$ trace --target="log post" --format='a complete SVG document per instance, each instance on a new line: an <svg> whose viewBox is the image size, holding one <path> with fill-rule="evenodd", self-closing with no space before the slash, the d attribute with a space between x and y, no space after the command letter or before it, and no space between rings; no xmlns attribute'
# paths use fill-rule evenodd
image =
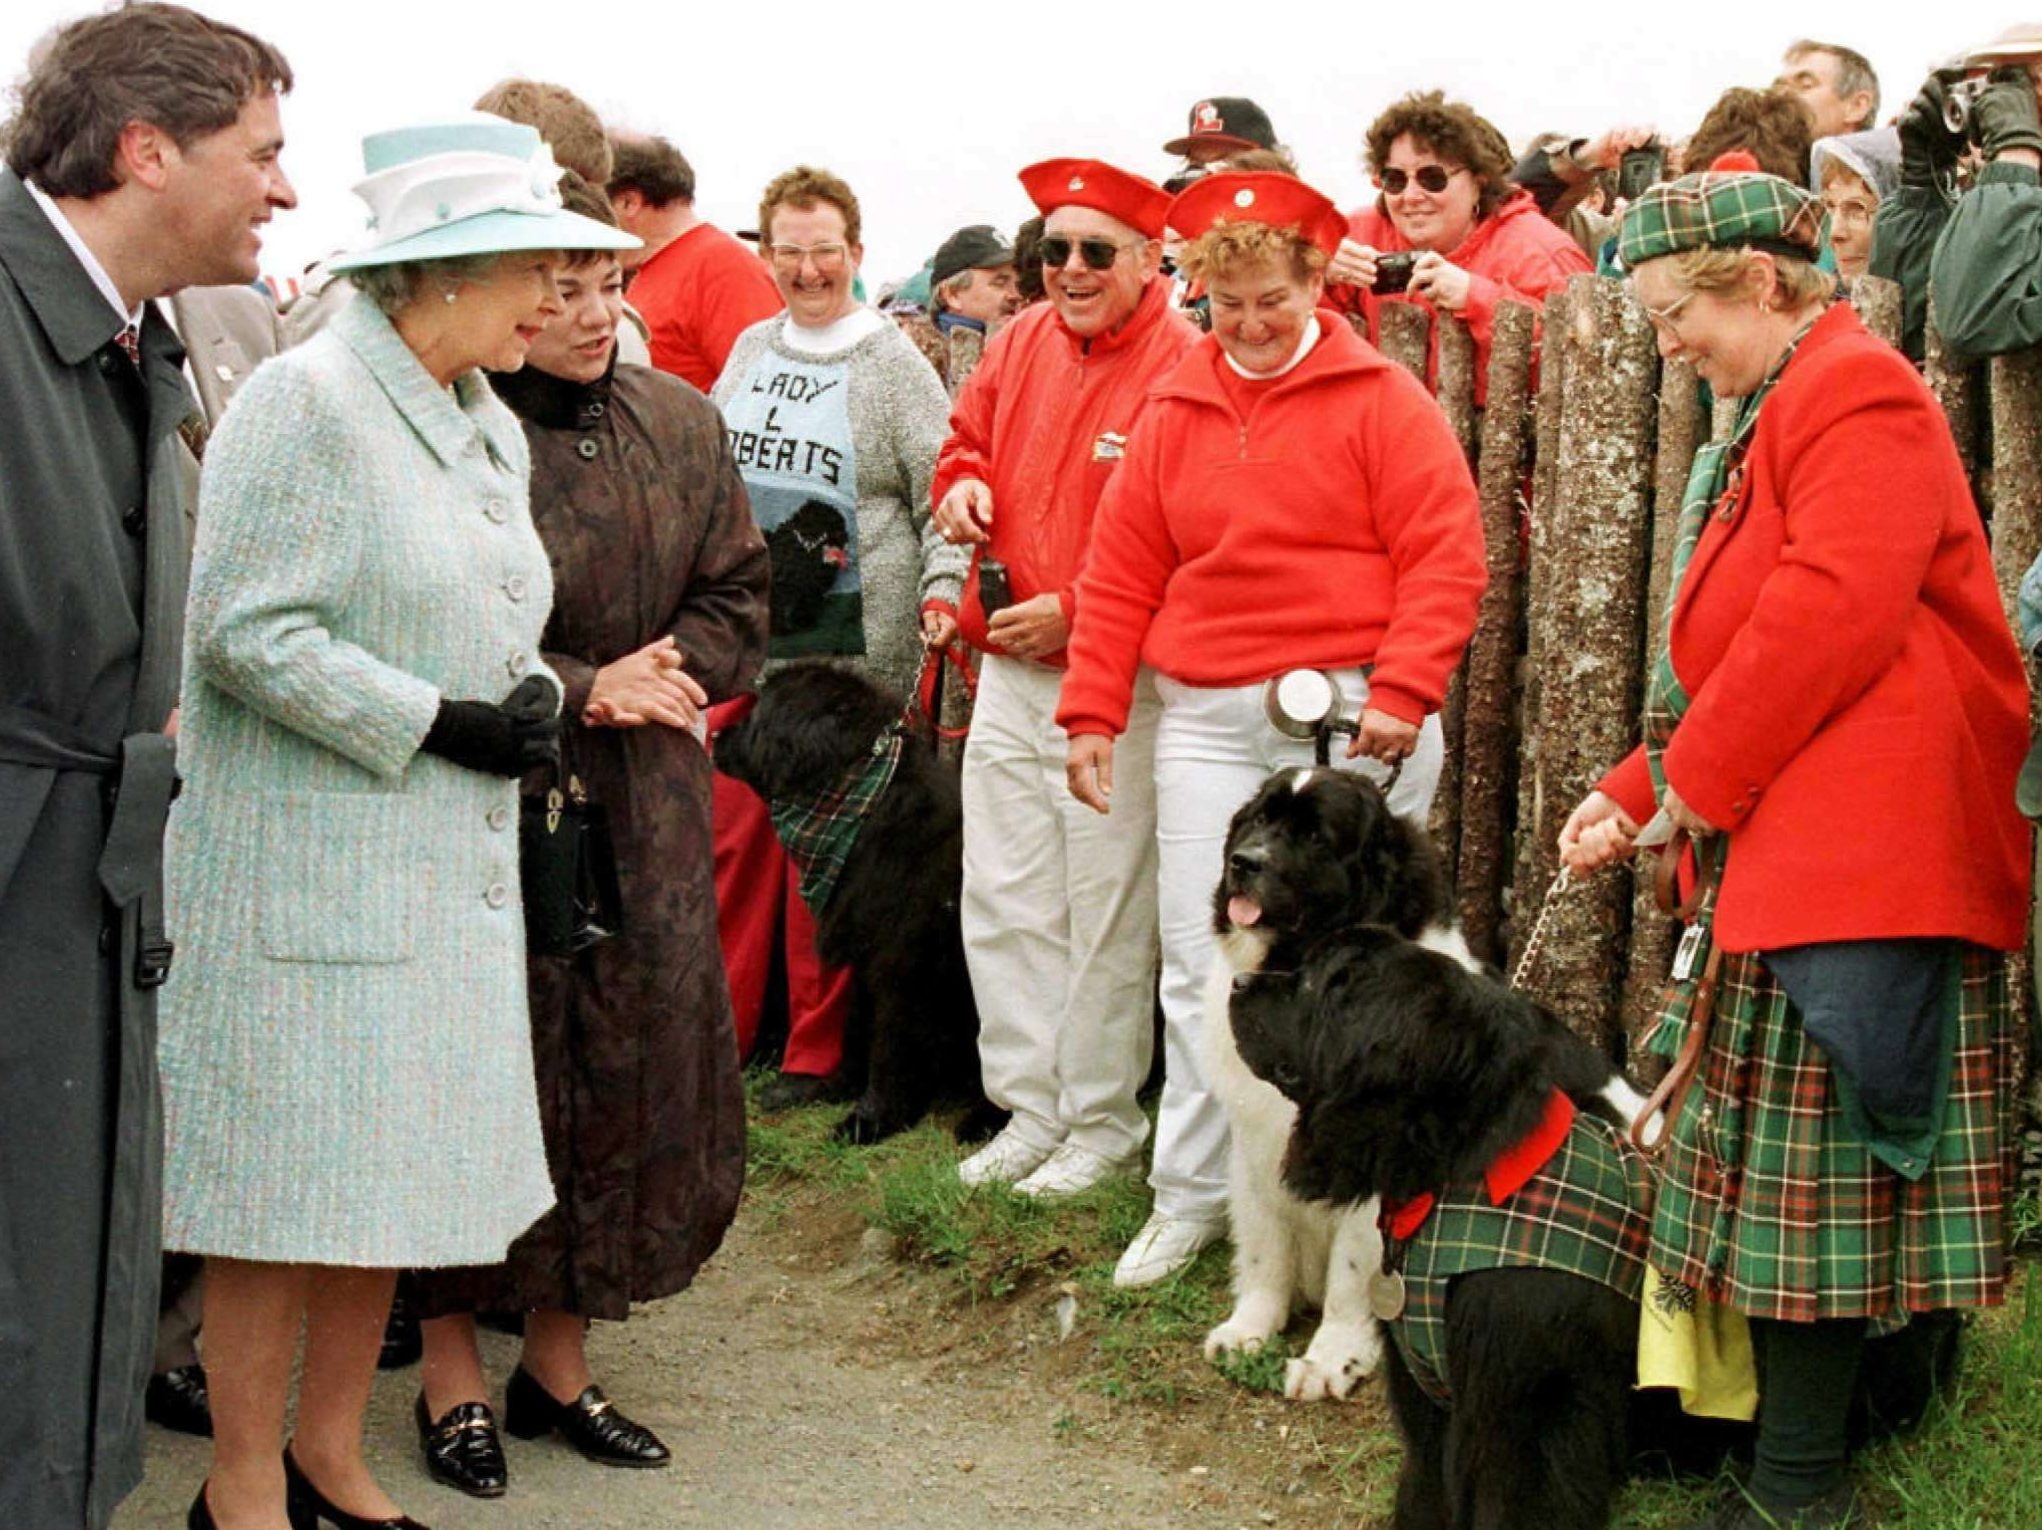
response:
<svg viewBox="0 0 2042 1530"><path fill-rule="evenodd" d="M1679 358L1665 363L1661 371L1656 440L1649 572L1647 576L1643 658L1648 667L1663 640L1673 554L1688 475L1695 454L1707 437L1707 418L1701 403L1698 379L1690 363ZM1642 856L1635 866L1631 932L1621 1009L1633 1078L1656 1079L1665 1064L1643 1052L1642 1045L1657 1021L1676 936L1676 926L1658 911L1653 893L1652 858Z"/></svg>
<svg viewBox="0 0 2042 1530"><path fill-rule="evenodd" d="M1544 305L1541 325L1543 344L1535 343L1534 358L1538 374L1527 570L1521 599L1528 608L1553 583L1555 567L1566 552L1560 537L1556 492L1569 351L1560 340L1570 326L1573 287L1551 292ZM1515 816L1513 870L1505 904L1507 945L1519 954L1537 912L1536 902L1552 875L1549 847L1536 845L1533 827L1545 814L1538 763L1543 742L1534 722L1539 715L1541 682L1546 666L1547 631L1536 620L1526 622L1524 655L1518 682L1518 810Z"/></svg>
<svg viewBox="0 0 2042 1530"><path fill-rule="evenodd" d="M949 361L946 383L950 394L955 397L979 363L983 353L985 335L959 324L948 331Z"/></svg>
<svg viewBox="0 0 2042 1530"><path fill-rule="evenodd" d="M1423 383L1427 381L1427 363L1432 319L1429 310L1415 303L1399 302L1383 302L1377 306L1378 347L1385 356L1403 366Z"/></svg>
<svg viewBox="0 0 2042 1530"><path fill-rule="evenodd" d="M1527 305L1505 300L1494 316L1486 409L1482 417L1478 480L1488 577L1465 667L1461 762L1461 819L1456 881L1457 908L1464 935L1476 956L1493 963L1503 959L1501 931L1509 824L1515 804L1517 731L1513 695L1519 656L1523 590L1521 521L1531 368L1536 315Z"/></svg>
<svg viewBox="0 0 2042 1530"><path fill-rule="evenodd" d="M2015 602L2020 578L2042 549L2042 458L2037 458L2036 443L2042 440L2042 348L1993 358L1989 364L1993 502L1991 538L1995 571L2009 621L2015 621Z"/></svg>
<svg viewBox="0 0 2042 1530"><path fill-rule="evenodd" d="M1891 280L1863 275L1851 283L1850 299L1866 328L1897 349L1900 345L1902 328L1902 298L1900 286Z"/></svg>
<svg viewBox="0 0 2042 1530"><path fill-rule="evenodd" d="M1540 739L1529 813L1520 814L1521 832L1532 839L1534 878L1517 889L1526 930L1557 866L1556 840L1567 815L1594 782L1635 743L1640 692L1657 362L1651 326L1621 281L1584 275L1572 279L1565 329L1549 331L1548 349L1565 348L1567 377L1552 518L1561 553L1548 564L1549 582L1530 591L1531 622L1543 630L1538 712L1527 723ZM1604 1046L1615 1036L1632 889L1628 875L1604 875L1570 887L1554 907L1542 956L1526 986L1585 1037Z"/></svg>
<svg viewBox="0 0 2042 1530"><path fill-rule="evenodd" d="M1990 464L1982 460L1981 423L1989 413L1984 397L1984 366L1952 352L1943 341L1931 315L1926 331L1925 377L1944 412L1982 516L1990 517Z"/></svg>
<svg viewBox="0 0 2042 1530"><path fill-rule="evenodd" d="M1463 809L1463 741L1465 706L1466 668L1465 658L1450 680L1439 716L1444 750L1442 772L1429 814L1428 829L1447 866L1454 867L1458 861ZM1438 325L1439 361L1436 397L1462 451L1473 467L1476 447L1474 343L1466 324L1442 315Z"/></svg>

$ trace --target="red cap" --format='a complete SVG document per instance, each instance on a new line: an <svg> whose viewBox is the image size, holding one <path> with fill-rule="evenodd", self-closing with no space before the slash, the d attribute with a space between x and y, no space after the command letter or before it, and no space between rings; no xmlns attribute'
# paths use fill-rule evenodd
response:
<svg viewBox="0 0 2042 1530"><path fill-rule="evenodd" d="M1019 180L1039 211L1046 216L1058 208L1075 205L1102 211L1150 238L1161 238L1171 197L1152 182L1096 160L1064 158L1039 162L1020 171Z"/></svg>
<svg viewBox="0 0 2042 1530"><path fill-rule="evenodd" d="M1746 149L1731 149L1715 157L1707 168L1712 172L1728 173L1739 172L1762 173L1762 167L1756 156Z"/></svg>
<svg viewBox="0 0 2042 1530"><path fill-rule="evenodd" d="M1306 241L1333 255L1349 227L1333 202L1297 178L1277 172L1223 172L1198 180L1174 199L1167 212L1167 225L1188 242L1220 222L1253 222L1280 228L1296 226Z"/></svg>

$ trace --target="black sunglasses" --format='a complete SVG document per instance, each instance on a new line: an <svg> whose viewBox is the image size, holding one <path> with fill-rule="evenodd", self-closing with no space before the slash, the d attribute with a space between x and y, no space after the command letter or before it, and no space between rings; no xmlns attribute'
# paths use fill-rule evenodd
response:
<svg viewBox="0 0 2042 1530"><path fill-rule="evenodd" d="M1433 194L1443 193L1451 181L1453 175L1460 172L1434 164L1422 166L1413 173L1397 168L1385 169L1377 178L1379 186L1387 195L1402 195L1410 181L1415 180L1424 191Z"/></svg>
<svg viewBox="0 0 2042 1530"><path fill-rule="evenodd" d="M1074 248L1078 251L1086 267L1094 271L1104 271L1112 266L1121 250L1126 247L1104 238L1086 238L1075 240L1062 236L1047 236L1040 240L1037 247L1041 263L1048 268L1061 268L1067 264Z"/></svg>

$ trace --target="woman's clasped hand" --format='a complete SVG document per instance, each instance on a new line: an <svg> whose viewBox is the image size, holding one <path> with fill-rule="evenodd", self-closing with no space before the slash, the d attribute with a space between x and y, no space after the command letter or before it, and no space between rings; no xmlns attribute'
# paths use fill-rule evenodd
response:
<svg viewBox="0 0 2042 1530"><path fill-rule="evenodd" d="M599 669L582 712L582 720L587 726L636 727L655 722L681 729L695 728L709 699L700 684L684 671L685 658L672 635L667 635Z"/></svg>

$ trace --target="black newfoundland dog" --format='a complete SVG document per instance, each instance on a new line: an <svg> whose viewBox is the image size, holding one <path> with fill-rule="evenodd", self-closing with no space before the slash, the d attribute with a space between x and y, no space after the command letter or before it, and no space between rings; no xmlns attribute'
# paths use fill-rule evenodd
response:
<svg viewBox="0 0 2042 1530"><path fill-rule="evenodd" d="M1605 1057L1472 959L1444 920L1444 879L1423 831L1390 815L1376 789L1356 776L1321 770L1277 775L1234 818L1215 914L1232 972L1227 1008L1234 1049L1247 1069L1279 1091L1295 1109L1279 1172L1286 1192L1304 1202L1351 1209L1380 1196L1393 1205L1482 1180L1506 1149L1531 1136L1556 1088L1601 1130L1628 1126L1638 1100ZM1748 1426L1683 1416L1672 1392L1635 1390L1638 1302L1597 1279L1524 1265L1472 1270L1446 1285L1443 1326L1445 1404L1421 1386L1399 1342L1388 1346L1387 1395L1406 1450L1393 1521L1398 1530L1588 1530L1607 1524L1615 1492L1629 1472L1708 1474L1750 1447ZM1948 1314L1933 1314L1867 1347L1852 1419L1854 1444L1911 1429L1954 1373L1956 1333Z"/></svg>
<svg viewBox="0 0 2042 1530"><path fill-rule="evenodd" d="M978 1021L965 965L959 921L962 841L958 782L924 734L907 732L897 768L868 811L831 898L817 913L819 954L828 962L853 969L854 1003L837 1095L858 1100L838 1129L839 1137L862 1143L876 1142L915 1123L938 1098L967 1101L974 1107L957 1127L960 1139L985 1134L999 1123L981 1094L977 1046ZM875 741L901 718L900 701L850 669L817 661L791 664L766 680L754 709L715 738L714 765L773 803L814 803L865 762Z"/></svg>

